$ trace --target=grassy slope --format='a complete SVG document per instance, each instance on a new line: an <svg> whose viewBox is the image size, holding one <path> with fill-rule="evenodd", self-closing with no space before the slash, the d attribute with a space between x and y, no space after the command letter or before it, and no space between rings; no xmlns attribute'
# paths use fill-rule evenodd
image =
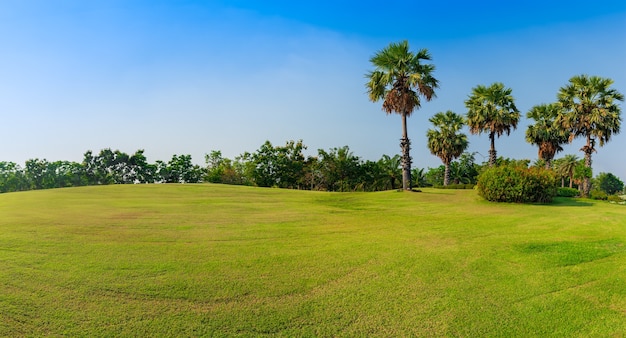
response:
<svg viewBox="0 0 626 338"><path fill-rule="evenodd" d="M148 185L75 188L0 195L0 336L29 335L201 335L362 336L439 335L462 336L619 336L626 332L626 207L590 201L560 200L554 205L493 204L480 200L473 191L427 190L422 193L327 193L213 185Z"/></svg>

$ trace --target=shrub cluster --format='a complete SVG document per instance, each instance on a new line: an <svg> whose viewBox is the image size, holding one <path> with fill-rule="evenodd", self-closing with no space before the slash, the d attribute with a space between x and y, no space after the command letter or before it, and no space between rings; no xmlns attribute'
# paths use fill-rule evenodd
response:
<svg viewBox="0 0 626 338"><path fill-rule="evenodd" d="M479 195L490 201L499 202L532 203L549 203L557 193L557 178L554 172L540 168L527 168L519 166L500 166L487 169L478 177L477 188Z"/></svg>
<svg viewBox="0 0 626 338"><path fill-rule="evenodd" d="M607 200L609 195L605 192L599 189L592 189L590 192L589 198L596 200Z"/></svg>
<svg viewBox="0 0 626 338"><path fill-rule="evenodd" d="M566 187L560 187L558 188L557 189L557 196L562 197L574 197L579 196L579 192L578 189Z"/></svg>

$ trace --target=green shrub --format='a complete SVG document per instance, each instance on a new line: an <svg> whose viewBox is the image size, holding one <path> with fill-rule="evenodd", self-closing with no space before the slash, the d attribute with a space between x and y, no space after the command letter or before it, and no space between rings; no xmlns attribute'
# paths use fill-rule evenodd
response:
<svg viewBox="0 0 626 338"><path fill-rule="evenodd" d="M608 196L607 193L601 190L597 189L594 189L590 191L590 198L596 200L607 200Z"/></svg>
<svg viewBox="0 0 626 338"><path fill-rule="evenodd" d="M610 202L613 202L620 203L625 201L618 195L611 195L606 199Z"/></svg>
<svg viewBox="0 0 626 338"><path fill-rule="evenodd" d="M579 192L578 189L566 187L560 187L558 188L557 189L557 196L562 197L574 197L579 196Z"/></svg>
<svg viewBox="0 0 626 338"><path fill-rule="evenodd" d="M489 201L500 202L533 203L550 203L557 192L557 178L554 172L536 167L530 168L507 166L500 166L486 169L478 178L477 186L478 194Z"/></svg>

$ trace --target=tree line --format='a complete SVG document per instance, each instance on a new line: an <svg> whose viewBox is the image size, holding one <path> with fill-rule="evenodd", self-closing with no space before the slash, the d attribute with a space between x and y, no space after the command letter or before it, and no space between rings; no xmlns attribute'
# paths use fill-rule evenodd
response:
<svg viewBox="0 0 626 338"><path fill-rule="evenodd" d="M96 154L91 151L85 152L82 162L60 161L50 162L45 159L29 159L23 167L13 162L0 162L0 193L42 189L85 186L91 185L165 183L198 183L202 182L308 190L337 191L378 191L402 188L402 160L400 155L383 155L378 161L364 160L354 154L347 145L326 150L319 148L315 156L305 156L303 151L308 148L300 141L287 141L284 145L276 146L267 140L254 153L246 152L232 159L224 157L218 149L205 155L205 166L193 164L191 155L173 155L169 161L148 162L142 149L130 155L118 150L104 149ZM464 152L445 166L424 169L414 168L412 172L412 187L446 186L446 178L455 187L467 188L474 185L481 171L490 165L486 162L477 163L473 153ZM585 165L584 159L580 159L575 155L568 155L553 161L552 169L561 177L561 187L579 188L585 177L590 176L590 171ZM611 173L600 173L594 185L609 194L622 190L623 183ZM544 167L546 161L539 159L533 163L529 160L517 160L500 157L496 161L497 165L533 166Z"/></svg>

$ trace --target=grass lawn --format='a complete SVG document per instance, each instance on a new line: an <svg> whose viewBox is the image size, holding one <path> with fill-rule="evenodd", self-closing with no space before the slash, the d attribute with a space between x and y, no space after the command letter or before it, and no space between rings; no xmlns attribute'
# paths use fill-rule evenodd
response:
<svg viewBox="0 0 626 338"><path fill-rule="evenodd" d="M0 194L0 336L298 336L487 336L624 337L626 332L626 206L579 199L557 199L553 205L494 204L481 200L474 191L424 189L422 193L383 192L375 193L330 193L213 185L133 185L76 188Z"/></svg>

